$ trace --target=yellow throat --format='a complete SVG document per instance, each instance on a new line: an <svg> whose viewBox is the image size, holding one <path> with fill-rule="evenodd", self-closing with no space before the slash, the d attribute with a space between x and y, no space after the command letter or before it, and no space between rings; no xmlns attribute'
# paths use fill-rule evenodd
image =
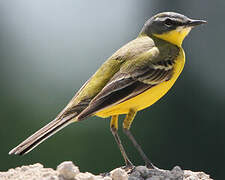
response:
<svg viewBox="0 0 225 180"><path fill-rule="evenodd" d="M191 27L179 27L174 30L170 31L166 33L160 34L155 34L153 35L159 38L169 42L178 46L181 47L182 43L184 39L188 34L191 30Z"/></svg>

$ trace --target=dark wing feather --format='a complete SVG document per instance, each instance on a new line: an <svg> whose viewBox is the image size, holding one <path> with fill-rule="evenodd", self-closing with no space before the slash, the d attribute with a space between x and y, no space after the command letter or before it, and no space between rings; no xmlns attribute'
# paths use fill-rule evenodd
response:
<svg viewBox="0 0 225 180"><path fill-rule="evenodd" d="M133 97L150 88L152 86L136 80L130 77L131 78L127 78L117 81L115 81L106 86L91 102L87 108L83 111L81 113L78 117L78 121L93 114L98 111L115 104L118 104L124 100L128 95Z"/></svg>
<svg viewBox="0 0 225 180"><path fill-rule="evenodd" d="M172 64L170 68L169 69L168 65L158 65L162 62L160 60L159 63L151 64L151 66L143 67L139 69L137 69L133 72L128 74L118 72L112 79L102 90L90 103L88 107L83 111L81 113L78 117L79 121L80 120L97 112L103 109L113 105L118 104L136 96L141 93L154 86L164 81L166 81L170 79L172 74L173 69Z"/></svg>
<svg viewBox="0 0 225 180"><path fill-rule="evenodd" d="M173 68L174 62L170 60L164 61L166 60L162 60L148 66L143 67L138 69L131 74L131 75L134 79L138 79L140 81L144 83L155 85L168 80L171 78L173 72Z"/></svg>

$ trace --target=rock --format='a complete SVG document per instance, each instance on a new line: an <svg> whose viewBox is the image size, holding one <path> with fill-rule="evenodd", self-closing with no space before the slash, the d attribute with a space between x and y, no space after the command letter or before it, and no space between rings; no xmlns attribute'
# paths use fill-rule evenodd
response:
<svg viewBox="0 0 225 180"><path fill-rule="evenodd" d="M79 173L75 178L75 180L95 180L95 179L94 175L88 172L84 173Z"/></svg>
<svg viewBox="0 0 225 180"><path fill-rule="evenodd" d="M6 172L0 172L0 180L213 180L209 176L203 172L194 172L187 170L181 170L181 168L177 166L171 170L153 169L149 169L144 166L136 166L133 170L127 171L121 168L117 168L113 170L109 173L102 173L105 175L94 175L88 172L83 173L78 170L80 169L70 161L67 161L60 164L57 168L57 171L50 168L45 168L39 163L32 165L18 167L14 169L10 169Z"/></svg>
<svg viewBox="0 0 225 180"><path fill-rule="evenodd" d="M37 163L37 164L25 166L14 168L16 169L10 169L6 172L0 172L0 180L41 180L39 179L46 180L51 180L51 177L57 177L58 179L58 173L52 169L48 168L44 168L42 164ZM53 180L55 180L54 178ZM57 178L56 180L58 180Z"/></svg>
<svg viewBox="0 0 225 180"><path fill-rule="evenodd" d="M144 166L137 166L130 175L129 178L129 180L183 180L184 174L182 170L178 166L173 168L171 171L167 170L157 169L149 169Z"/></svg>
<svg viewBox="0 0 225 180"><path fill-rule="evenodd" d="M214 180L212 179L211 179L209 175L208 175L203 172L193 172L189 170L184 170L184 176L185 180Z"/></svg>
<svg viewBox="0 0 225 180"><path fill-rule="evenodd" d="M107 176L102 179L104 180L112 180L112 178L108 176Z"/></svg>
<svg viewBox="0 0 225 180"><path fill-rule="evenodd" d="M112 179L113 180L128 180L128 175L125 170L124 170L120 168L117 168L115 169L110 172L110 176Z"/></svg>
<svg viewBox="0 0 225 180"><path fill-rule="evenodd" d="M66 161L57 166L57 170L59 174L59 176L63 176L66 179L73 179L76 175L80 173L79 169L78 167L74 165L72 161Z"/></svg>

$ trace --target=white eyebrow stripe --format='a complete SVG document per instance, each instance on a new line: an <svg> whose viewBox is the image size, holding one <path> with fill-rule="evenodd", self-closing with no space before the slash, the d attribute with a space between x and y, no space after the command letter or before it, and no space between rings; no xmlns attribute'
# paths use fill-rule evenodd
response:
<svg viewBox="0 0 225 180"><path fill-rule="evenodd" d="M181 22L175 18L171 17L158 17L154 20L157 21L161 21L161 22L166 20L167 18L172 19L170 20L177 22Z"/></svg>

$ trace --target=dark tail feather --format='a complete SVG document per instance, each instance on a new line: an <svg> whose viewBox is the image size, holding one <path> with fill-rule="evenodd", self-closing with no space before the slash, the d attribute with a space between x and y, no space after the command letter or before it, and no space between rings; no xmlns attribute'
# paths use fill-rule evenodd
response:
<svg viewBox="0 0 225 180"><path fill-rule="evenodd" d="M10 156L12 154L21 155L25 154L29 152L45 140L63 128L73 122L75 121L70 121L75 118L77 116L77 112L76 114L72 114L67 116L62 119L59 119L57 118L39 130L24 141L16 147L9 152Z"/></svg>

